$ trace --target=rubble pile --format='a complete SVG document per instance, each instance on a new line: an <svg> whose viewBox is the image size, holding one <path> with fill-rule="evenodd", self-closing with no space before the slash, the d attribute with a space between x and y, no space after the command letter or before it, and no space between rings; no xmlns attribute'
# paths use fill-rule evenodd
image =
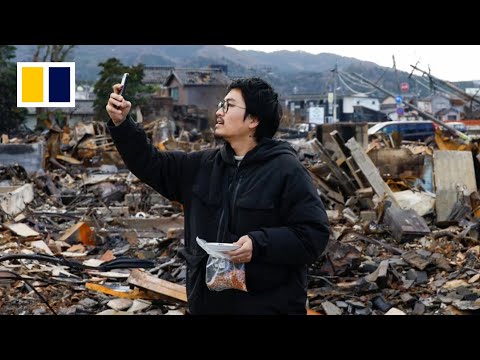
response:
<svg viewBox="0 0 480 360"><path fill-rule="evenodd" d="M183 241L183 222L182 205L170 202L141 182L125 168L103 124L78 124L72 129L53 128L44 134L23 139L9 139L3 134L0 151L0 314L184 314L186 306L185 282L186 268L182 255ZM477 190L477 158L473 147L432 148L421 143L399 143L379 138L367 144L358 143L353 137L345 141L337 131L332 131L328 143L312 137L305 139L289 139L309 171L327 210L331 226L330 242L324 255L309 267L309 313L334 315L433 314L476 314L480 308L480 247L479 234L480 196ZM216 145L208 134L181 132L177 138L166 131L164 121L143 124L155 146L161 150L195 151Z"/></svg>

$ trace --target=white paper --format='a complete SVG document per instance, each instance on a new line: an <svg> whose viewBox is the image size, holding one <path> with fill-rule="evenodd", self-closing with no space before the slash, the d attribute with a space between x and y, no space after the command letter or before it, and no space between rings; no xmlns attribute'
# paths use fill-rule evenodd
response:
<svg viewBox="0 0 480 360"><path fill-rule="evenodd" d="M230 259L230 256L220 251L217 251L213 249L212 248L206 240L200 239L197 235L196 240L199 246L210 255L217 258L228 259ZM219 243L214 243L217 244Z"/></svg>

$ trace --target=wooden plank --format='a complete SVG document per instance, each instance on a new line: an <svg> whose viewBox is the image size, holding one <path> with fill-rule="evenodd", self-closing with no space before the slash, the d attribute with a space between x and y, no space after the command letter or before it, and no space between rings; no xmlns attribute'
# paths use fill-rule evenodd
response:
<svg viewBox="0 0 480 360"><path fill-rule="evenodd" d="M344 162L346 163L349 170L351 174L354 178L359 186L359 188L365 188L364 182L360 177L358 166L356 164L352 158L350 150L346 147L343 139L337 130L335 130L330 133L334 146L338 149L337 152L341 155L337 161L337 165L340 166ZM340 158L343 161L339 162Z"/></svg>
<svg viewBox="0 0 480 360"><path fill-rule="evenodd" d="M40 235L40 234L25 224L21 223L12 224L6 223L2 225L16 234L22 237L35 237Z"/></svg>
<svg viewBox="0 0 480 360"><path fill-rule="evenodd" d="M57 154L56 159L61 160L67 162L71 164L78 165L82 164L82 161L79 161L79 160L67 155L58 155Z"/></svg>
<svg viewBox="0 0 480 360"><path fill-rule="evenodd" d="M138 269L133 269L128 279L128 283L139 287L143 289L146 289L162 295L170 299L180 300L187 303L186 287L181 285L157 278L145 272Z"/></svg>
<svg viewBox="0 0 480 360"><path fill-rule="evenodd" d="M322 314L316 311L309 308L307 308L307 315L310 316L317 316L322 315Z"/></svg>
<svg viewBox="0 0 480 360"><path fill-rule="evenodd" d="M332 138L341 151L345 157L346 158L350 157L350 151L345 145L345 144L344 140L340 134L337 130L333 130L335 131L330 132L330 134Z"/></svg>
<svg viewBox="0 0 480 360"><path fill-rule="evenodd" d="M361 189L366 188L366 187L360 177L360 174L359 174L361 171L356 165L352 157L346 158L346 163L351 173L355 179L360 188Z"/></svg>
<svg viewBox="0 0 480 360"><path fill-rule="evenodd" d="M327 151L323 145L315 138L314 144L319 148L319 152L321 160L326 163L332 173L337 179L340 183L343 193L348 196L353 194L355 192L356 188L352 181L337 165L330 157Z"/></svg>
<svg viewBox="0 0 480 360"><path fill-rule="evenodd" d="M387 196L392 203L393 206L400 207L394 196L393 193L388 186L383 180L378 170L372 161L355 140L356 139L352 138L345 144L350 150L353 158L376 193L382 198Z"/></svg>
<svg viewBox="0 0 480 360"><path fill-rule="evenodd" d="M473 192L477 191L477 187L472 154L470 151L458 151L438 150L433 153L434 171L434 177L436 192L436 205L437 221L445 221L451 212L458 197L458 193L463 191L467 197Z"/></svg>
<svg viewBox="0 0 480 360"><path fill-rule="evenodd" d="M72 214L86 214L89 210L92 214L104 216L120 216L129 217L129 208L126 206L111 206L107 207L76 207L74 212L69 213ZM88 226L93 226L87 220Z"/></svg>
<svg viewBox="0 0 480 360"><path fill-rule="evenodd" d="M351 241L360 240L380 246L384 248L393 254L397 254L400 255L404 253L404 251L398 248L392 246L382 241L372 238L370 238L355 231L351 231L347 233L344 233L342 236L343 239L346 235L350 237L349 242Z"/></svg>
<svg viewBox="0 0 480 360"><path fill-rule="evenodd" d="M146 299L153 298L142 290L136 289L129 291L120 291L112 289L106 286L101 285L92 283L86 283L85 286L87 289L104 293L108 295L115 296L120 298L133 299L140 299L138 298Z"/></svg>
<svg viewBox="0 0 480 360"><path fill-rule="evenodd" d="M329 145L338 157L336 161L337 166L341 166L345 161L347 157L347 155L345 155L350 153L349 150L346 154L343 150L345 149L343 140L336 129L335 131L330 132L330 135L333 140ZM343 148L342 149L341 144L343 144Z"/></svg>
<svg viewBox="0 0 480 360"><path fill-rule="evenodd" d="M330 188L328 184L324 182L321 178L312 173L312 179L317 186L322 188L323 192L327 197L336 202L343 205L345 201L343 195L337 192Z"/></svg>
<svg viewBox="0 0 480 360"><path fill-rule="evenodd" d="M113 176L115 174L92 174L88 176L89 175L84 174L82 178L83 178L83 182L82 185L90 185L97 184L102 182L109 181L109 178Z"/></svg>
<svg viewBox="0 0 480 360"><path fill-rule="evenodd" d="M139 230L156 229L160 230L166 233L169 228L176 227L184 227L184 216L172 216L170 217L163 217L141 218L119 218L115 219L116 223L126 228Z"/></svg>

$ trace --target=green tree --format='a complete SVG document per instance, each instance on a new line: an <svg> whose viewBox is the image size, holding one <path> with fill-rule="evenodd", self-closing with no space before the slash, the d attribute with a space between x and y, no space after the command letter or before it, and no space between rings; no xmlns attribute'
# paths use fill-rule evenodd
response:
<svg viewBox="0 0 480 360"><path fill-rule="evenodd" d="M24 121L28 111L24 108L17 108L17 90L16 83L17 79L16 70L16 64L10 59L13 59L15 55L16 47L8 45L0 45L0 133L7 132L18 129L19 125Z"/></svg>
<svg viewBox="0 0 480 360"><path fill-rule="evenodd" d="M116 58L111 58L100 64L99 65L102 69L99 74L100 78L94 85L94 92L96 96L94 103L94 119L101 121L108 121L109 118L105 108L109 97L112 92L112 86L117 83L120 83L123 73L127 72L129 73L128 82L124 96L132 103L132 110L137 106L145 104L147 100L143 95L146 93L152 93L153 91L152 87L144 84L142 82L144 75L144 65L142 64L130 67L123 64Z"/></svg>

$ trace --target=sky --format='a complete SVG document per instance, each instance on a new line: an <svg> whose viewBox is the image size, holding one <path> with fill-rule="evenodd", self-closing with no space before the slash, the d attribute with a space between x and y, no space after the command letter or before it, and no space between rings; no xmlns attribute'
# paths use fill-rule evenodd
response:
<svg viewBox="0 0 480 360"><path fill-rule="evenodd" d="M480 80L480 45L225 45L240 50L252 50L268 52L281 50L298 51L303 51L314 54L325 53L331 53L343 56L356 58L360 60L370 61L385 67L393 67L392 55L394 55L397 69L408 72L412 70L411 65L416 65L424 71L430 70L432 75L443 80L454 81ZM415 75L421 75L419 71L415 71Z"/></svg>

